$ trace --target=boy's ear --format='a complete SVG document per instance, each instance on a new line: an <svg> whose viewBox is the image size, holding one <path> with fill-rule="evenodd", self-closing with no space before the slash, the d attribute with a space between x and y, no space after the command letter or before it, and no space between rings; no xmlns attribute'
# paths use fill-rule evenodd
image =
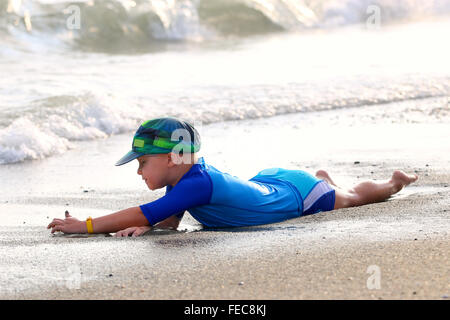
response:
<svg viewBox="0 0 450 320"><path fill-rule="evenodd" d="M174 156L175 158L176 156L174 153L170 152L167 155L168 159L167 157L167 163L169 168L174 167L176 164L174 160Z"/></svg>
<svg viewBox="0 0 450 320"><path fill-rule="evenodd" d="M168 166L169 168L175 166L179 164L185 163L187 164L191 163L190 160L192 160L192 155L190 154L185 154L184 158L182 154L181 156L173 152L169 152L171 153L168 153ZM190 157L190 159L186 159L186 155Z"/></svg>

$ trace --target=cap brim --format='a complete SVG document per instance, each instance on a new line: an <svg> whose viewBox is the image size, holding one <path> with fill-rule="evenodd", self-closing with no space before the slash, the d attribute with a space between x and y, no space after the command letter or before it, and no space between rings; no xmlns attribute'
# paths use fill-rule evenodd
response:
<svg viewBox="0 0 450 320"><path fill-rule="evenodd" d="M118 161L117 161L115 165L118 166L125 164L143 155L143 154L132 151L130 151Z"/></svg>

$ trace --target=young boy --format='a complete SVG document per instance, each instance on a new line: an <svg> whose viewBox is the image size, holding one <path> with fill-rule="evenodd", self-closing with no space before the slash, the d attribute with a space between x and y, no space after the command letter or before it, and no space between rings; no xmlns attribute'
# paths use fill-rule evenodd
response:
<svg viewBox="0 0 450 320"><path fill-rule="evenodd" d="M154 227L176 229L186 210L197 220L206 227L235 227L268 224L319 212L368 204L383 201L418 179L417 175L408 175L401 171L395 171L390 179L382 182L368 181L362 182L347 190L338 187L326 172L322 170L317 171L315 176L300 170L289 170L281 168L264 169L247 181L220 171L197 156L201 146L200 137L195 128L187 122L172 118L158 118L143 123L134 135L132 150L116 163L117 167L136 159L140 162L137 174L142 177L149 189L154 190L166 187L166 195L152 202L120 211L108 215L82 221L70 216L67 211L65 219L54 219L47 227L51 232L60 231L66 233L113 233L117 236L139 236Z"/></svg>

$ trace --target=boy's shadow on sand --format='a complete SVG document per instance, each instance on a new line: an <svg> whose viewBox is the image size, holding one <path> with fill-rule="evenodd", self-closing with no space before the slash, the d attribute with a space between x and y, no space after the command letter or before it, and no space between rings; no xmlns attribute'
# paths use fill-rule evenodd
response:
<svg viewBox="0 0 450 320"><path fill-rule="evenodd" d="M205 228L199 231L204 231L225 232L237 233L244 232L252 232L273 231L278 231L280 230L285 231L301 229L303 229L306 227L302 226L298 225L299 226L293 225L265 225L261 226L254 226L244 227L222 228Z"/></svg>

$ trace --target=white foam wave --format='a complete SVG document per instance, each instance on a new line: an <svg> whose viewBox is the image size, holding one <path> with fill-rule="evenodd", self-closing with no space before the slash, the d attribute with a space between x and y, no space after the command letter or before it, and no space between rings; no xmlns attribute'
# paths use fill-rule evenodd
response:
<svg viewBox="0 0 450 320"><path fill-rule="evenodd" d="M32 160L41 159L53 155L63 153L73 146L68 139L59 136L51 131L41 128L30 120L26 118L20 118L12 123L9 127L0 131L0 164L20 162L27 160Z"/></svg>
<svg viewBox="0 0 450 320"><path fill-rule="evenodd" d="M379 104L432 97L446 97L450 91L450 77L438 77L431 81L430 78L414 78L409 76L407 80L390 80L388 86L384 85L387 81L379 79L375 82L368 82L363 79L354 79L347 83L338 80L334 86L318 86L312 82L279 86L256 85L244 87L214 87L190 89L189 96L172 92L134 101L129 98L123 99L112 96L99 96L89 93L77 97L67 98L50 97L35 105L35 109L24 115L19 111L7 126L0 130L0 164L4 164L43 158L62 153L76 146L76 141L86 141L106 138L112 135L133 131L144 121L151 118L163 116L175 116L197 123L207 124L214 122L260 118L289 113L319 111ZM431 116L448 118L448 113L436 112ZM41 107L52 103L50 108ZM430 114L424 114L424 118L429 118Z"/></svg>
<svg viewBox="0 0 450 320"><path fill-rule="evenodd" d="M369 8L377 8L381 23L410 20L450 13L450 0L401 0L397 1L383 0L325 0L319 1L297 0L106 0L102 1L88 0L79 0L75 2L68 0L49 1L51 0L0 0L0 32L12 37L27 48L42 50L43 45L49 48L76 49L89 51L112 52L139 52L164 48L165 44L177 41L200 42L232 36L244 36L282 31L296 31L313 28L318 29L366 23L372 13ZM78 13L79 26L69 26L73 21L69 18ZM75 11L67 10L74 7L79 8Z"/></svg>
<svg viewBox="0 0 450 320"><path fill-rule="evenodd" d="M119 109L114 103L114 99L102 98L87 94L78 98L76 103L54 107L45 111L33 112L17 118L5 128L0 129L0 164L20 162L27 160L41 159L64 152L75 147L74 141L93 140L106 138L111 135L129 131L134 129L140 120L136 120L135 115L140 119L140 112L133 112L133 107ZM55 99L49 98L44 101Z"/></svg>

